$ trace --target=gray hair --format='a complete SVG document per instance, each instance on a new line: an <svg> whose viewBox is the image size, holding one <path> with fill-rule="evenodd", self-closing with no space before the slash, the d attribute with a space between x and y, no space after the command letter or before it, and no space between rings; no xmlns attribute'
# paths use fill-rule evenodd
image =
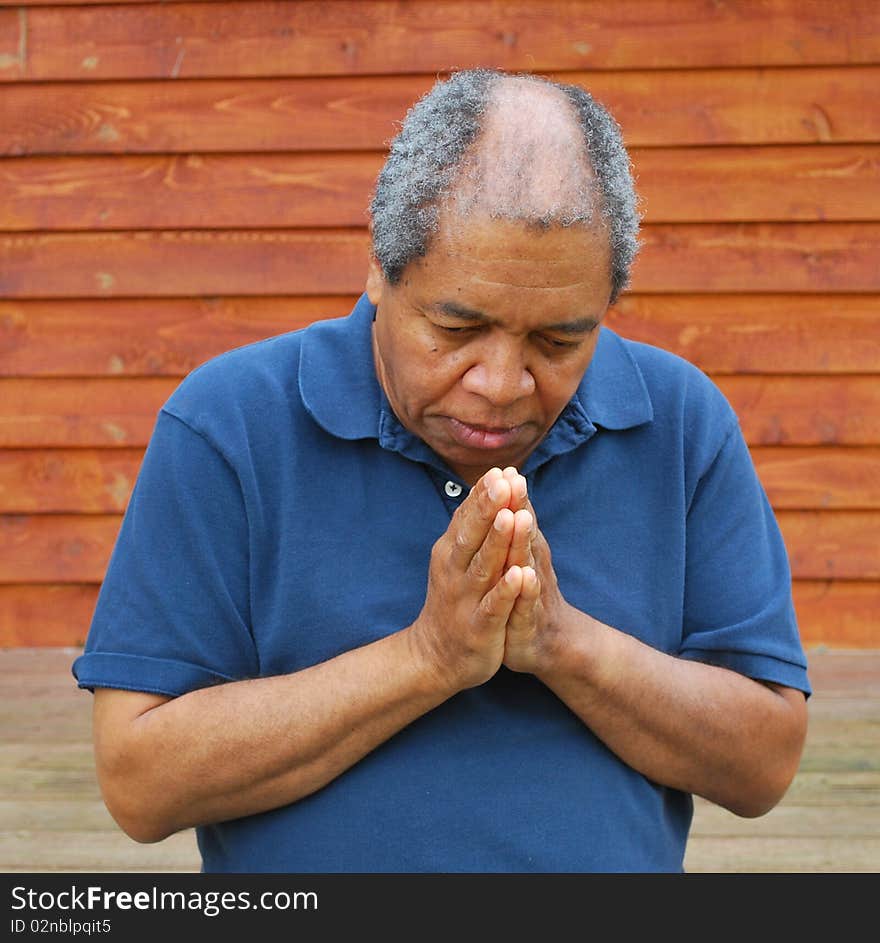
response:
<svg viewBox="0 0 880 943"><path fill-rule="evenodd" d="M378 177L370 205L372 251L386 279L393 284L399 280L407 264L426 254L431 234L437 231L440 208L453 196L462 168L474 159L472 145L485 127L484 118L506 73L489 69L463 70L438 83L409 110L396 137L391 141L388 157ZM600 211L609 233L611 253L611 303L628 284L631 265L638 251L639 212L629 158L619 126L611 114L584 89L528 75L515 76L561 92L569 102L588 163L585 173L575 173L576 183L567 180L569 194L565 203L539 215L523 203L517 214L499 208L496 215L514 215L545 226L555 224L564 226L591 222L598 189ZM517 158L521 164L536 160L533 140ZM566 164L581 157L568 155Z"/></svg>

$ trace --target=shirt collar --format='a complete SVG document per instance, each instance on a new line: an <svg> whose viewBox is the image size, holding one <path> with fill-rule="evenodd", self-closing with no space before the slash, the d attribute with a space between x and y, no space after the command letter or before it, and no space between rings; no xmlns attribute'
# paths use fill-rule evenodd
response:
<svg viewBox="0 0 880 943"><path fill-rule="evenodd" d="M372 349L372 324L375 308L364 293L349 316L316 322L304 331L300 356L299 387L304 406L314 419L331 434L344 439L377 438L379 434L381 407L384 396L376 375Z"/></svg>
<svg viewBox="0 0 880 943"><path fill-rule="evenodd" d="M316 421L331 434L344 439L377 438L384 441L390 434L401 436L405 432L393 415L376 376L371 337L375 308L364 293L348 317L316 322L304 332L300 358L299 387L304 406ZM640 370L622 338L608 328L602 327L593 358L575 395L536 452L559 451L561 433L567 450L592 435L596 427L622 431L653 419L652 404Z"/></svg>
<svg viewBox="0 0 880 943"><path fill-rule="evenodd" d="M642 374L627 343L611 329L602 326L593 358L577 391L576 396L590 420L595 426L613 430L624 430L653 420L653 409L649 393Z"/></svg>

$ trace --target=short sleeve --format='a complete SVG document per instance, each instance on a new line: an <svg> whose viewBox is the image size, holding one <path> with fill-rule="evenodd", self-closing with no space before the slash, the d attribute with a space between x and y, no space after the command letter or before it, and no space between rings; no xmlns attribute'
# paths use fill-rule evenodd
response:
<svg viewBox="0 0 880 943"><path fill-rule="evenodd" d="M241 488L234 470L213 443L165 409L159 414L103 581L83 654L74 662L73 673L81 688L113 687L176 696L201 687L258 675L256 651L249 627L248 523Z"/></svg>
<svg viewBox="0 0 880 943"><path fill-rule="evenodd" d="M686 565L682 657L721 665L754 678L800 689L809 695L806 658L801 645L791 591L791 575L787 552L777 523L738 425L734 425L708 468L697 483L688 511L686 530Z"/></svg>

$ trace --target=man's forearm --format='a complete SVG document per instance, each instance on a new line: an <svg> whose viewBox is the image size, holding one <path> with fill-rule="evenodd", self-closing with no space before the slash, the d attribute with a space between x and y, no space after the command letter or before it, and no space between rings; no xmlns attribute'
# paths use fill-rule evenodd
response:
<svg viewBox="0 0 880 943"><path fill-rule="evenodd" d="M413 649L408 629L290 675L236 682L201 689L170 700L136 692L104 690L96 691L95 722L99 777L107 806L125 831L138 841L157 841L182 828L258 813L296 800L322 787L409 723L446 699L451 694Z"/></svg>
<svg viewBox="0 0 880 943"><path fill-rule="evenodd" d="M806 705L801 692L760 683L729 670L666 655L569 607L555 650L561 655L537 674L617 756L655 782L699 795L743 816L756 816L768 811L781 798L798 768L806 727Z"/></svg>

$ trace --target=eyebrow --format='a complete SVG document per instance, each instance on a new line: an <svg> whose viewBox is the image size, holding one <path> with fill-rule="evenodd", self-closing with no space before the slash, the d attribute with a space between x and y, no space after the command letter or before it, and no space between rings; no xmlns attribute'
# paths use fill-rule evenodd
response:
<svg viewBox="0 0 880 943"><path fill-rule="evenodd" d="M569 335L578 335L590 332L600 324L599 320L590 316L569 321L541 326L540 330L549 331ZM463 320L481 324L490 324L494 320L483 312L463 306L454 302L443 302L436 306L445 314Z"/></svg>

